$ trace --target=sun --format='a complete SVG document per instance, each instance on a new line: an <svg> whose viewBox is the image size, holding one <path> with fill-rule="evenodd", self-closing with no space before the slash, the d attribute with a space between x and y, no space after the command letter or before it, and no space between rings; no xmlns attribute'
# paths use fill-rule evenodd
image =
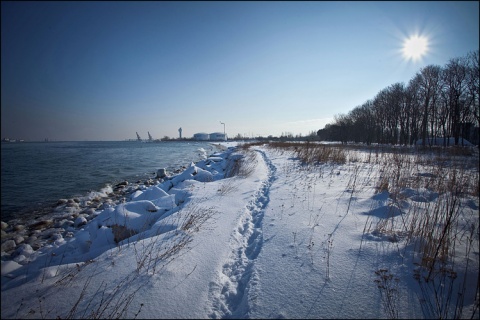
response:
<svg viewBox="0 0 480 320"><path fill-rule="evenodd" d="M414 61L419 59L427 53L428 49L428 40L425 36L414 35L409 38L405 39L403 45L403 54L405 58L414 60Z"/></svg>

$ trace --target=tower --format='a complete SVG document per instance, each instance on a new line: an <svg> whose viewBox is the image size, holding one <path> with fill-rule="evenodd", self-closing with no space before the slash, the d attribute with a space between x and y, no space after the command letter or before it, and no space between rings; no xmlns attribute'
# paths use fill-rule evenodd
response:
<svg viewBox="0 0 480 320"><path fill-rule="evenodd" d="M179 139L182 139L182 130L181 126L178 130L179 134Z"/></svg>

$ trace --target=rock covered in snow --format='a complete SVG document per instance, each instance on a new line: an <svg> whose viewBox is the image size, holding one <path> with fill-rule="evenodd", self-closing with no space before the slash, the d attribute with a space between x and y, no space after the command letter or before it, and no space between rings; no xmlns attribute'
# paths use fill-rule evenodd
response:
<svg viewBox="0 0 480 320"><path fill-rule="evenodd" d="M157 176L155 177L160 178L165 178L166 176L166 170L165 168L161 168L157 170Z"/></svg>
<svg viewBox="0 0 480 320"><path fill-rule="evenodd" d="M1 261L1 275L4 276L5 276L12 272L21 267L21 265L14 261L10 261Z"/></svg>
<svg viewBox="0 0 480 320"><path fill-rule="evenodd" d="M17 247L14 253L15 256L24 255L24 256L28 256L34 253L34 251L32 247L28 244L21 244L21 245Z"/></svg>
<svg viewBox="0 0 480 320"><path fill-rule="evenodd" d="M76 218L74 222L74 226L77 227L82 226L80 225L85 225L87 223L87 219L85 217L81 216L80 216Z"/></svg>
<svg viewBox="0 0 480 320"><path fill-rule="evenodd" d="M132 193L131 200L133 201L146 200L150 200L168 196L168 193L166 192L162 189L157 186L152 186L143 191L137 190L133 195Z"/></svg>

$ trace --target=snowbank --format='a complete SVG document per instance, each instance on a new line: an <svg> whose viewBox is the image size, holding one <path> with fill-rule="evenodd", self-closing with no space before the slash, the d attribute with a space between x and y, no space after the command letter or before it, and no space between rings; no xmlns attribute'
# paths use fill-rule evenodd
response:
<svg viewBox="0 0 480 320"><path fill-rule="evenodd" d="M427 138L425 144L427 145L431 145L442 146L445 144L448 146L454 146L455 144L455 139L452 137L444 139L444 138L437 137L435 138ZM473 146L473 144L467 140L460 137L458 145L461 146ZM416 141L416 145L423 145L423 139L420 139Z"/></svg>

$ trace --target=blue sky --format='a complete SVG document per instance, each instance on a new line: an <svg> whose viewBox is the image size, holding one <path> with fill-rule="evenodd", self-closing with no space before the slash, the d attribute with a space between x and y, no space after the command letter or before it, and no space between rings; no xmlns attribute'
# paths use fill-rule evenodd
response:
<svg viewBox="0 0 480 320"><path fill-rule="evenodd" d="M321 128L337 114L345 113L373 97L382 89L396 82L408 82L422 67L432 64L443 66L452 58L461 57L479 48L479 2L404 2L314 2L123 2L13 2L1 1L1 137L31 140L121 140L135 137L135 131L146 139L148 130L154 138L178 137L178 128L182 126L184 137L192 137L193 133L223 131L223 121L228 135L280 135L284 132L306 135ZM429 47L427 54L417 61L407 60L402 54L403 41L414 33L428 37Z"/></svg>

